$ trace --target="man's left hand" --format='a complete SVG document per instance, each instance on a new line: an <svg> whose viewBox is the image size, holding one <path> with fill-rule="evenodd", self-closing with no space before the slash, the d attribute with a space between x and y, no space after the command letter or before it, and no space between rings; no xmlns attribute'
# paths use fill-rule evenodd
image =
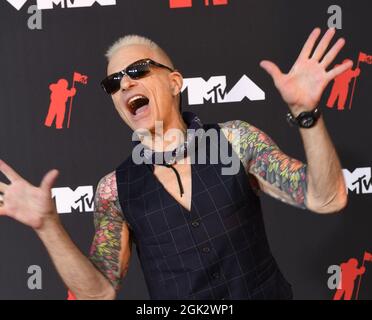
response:
<svg viewBox="0 0 372 320"><path fill-rule="evenodd" d="M345 40L341 38L335 43L331 49L327 51L329 45L335 34L335 29L332 28L327 31L312 54L315 44L321 33L320 28L316 28L312 32L306 42L297 60L291 69L288 74L283 74L277 65L270 61L261 61L260 66L270 74L274 81L276 87L279 91L283 99L288 105L293 115L296 116L305 111L311 111L318 105L322 95L329 82L353 66L353 62L350 60L326 72L326 70L336 57L345 44Z"/></svg>

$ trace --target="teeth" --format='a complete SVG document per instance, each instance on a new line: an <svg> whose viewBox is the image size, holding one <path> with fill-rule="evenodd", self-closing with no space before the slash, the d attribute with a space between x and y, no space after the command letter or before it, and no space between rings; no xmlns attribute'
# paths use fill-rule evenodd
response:
<svg viewBox="0 0 372 320"><path fill-rule="evenodd" d="M133 114L135 115L138 109L149 103L149 99L145 96L141 95L138 95L134 96L128 100L128 105L132 113Z"/></svg>
<svg viewBox="0 0 372 320"><path fill-rule="evenodd" d="M128 102L128 104L131 104L135 101L139 99L147 99L146 97L141 95L139 95L132 97Z"/></svg>

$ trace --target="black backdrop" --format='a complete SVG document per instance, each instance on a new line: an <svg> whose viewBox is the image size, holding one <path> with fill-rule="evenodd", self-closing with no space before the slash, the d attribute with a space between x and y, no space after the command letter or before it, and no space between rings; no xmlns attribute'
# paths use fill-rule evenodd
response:
<svg viewBox="0 0 372 320"><path fill-rule="evenodd" d="M106 75L105 49L121 35L135 33L149 37L163 46L186 78L226 76L229 91L245 74L266 93L266 100L223 103L206 102L201 105L187 105L189 92L184 91L184 109L197 113L203 121L211 123L239 119L250 122L270 135L286 153L304 161L304 153L298 129L288 127L285 118L287 109L276 90L271 79L258 65L262 58L273 60L285 71L289 70L309 33L316 25L325 30L330 16L327 12L330 5L337 4L342 8L342 28L337 34L346 38L347 44L337 59L337 64L347 57L357 61L359 52L372 53L370 12L372 5L370 1L342 1L240 0L230 0L227 5L206 6L202 0L194 0L193 8L171 9L168 0L117 0L116 5L79 8L56 8L42 11L42 30L31 30L28 26L28 7L37 1L30 0L18 11L6 1L0 2L0 157L8 162L32 183L39 183L43 174L51 168L57 168L62 172L55 188L91 186L95 189L99 178L111 171L131 152L131 132L116 113L111 100L100 90L99 81ZM296 299L332 299L334 291L327 287L329 265L338 265L355 256L362 263L364 252L372 252L372 219L370 208L372 196L367 192L350 191L349 205L341 214L322 216L291 207L264 195L262 199L266 227L273 252L283 272L292 284ZM54 268L42 244L32 230L3 216L0 220L0 299L66 299L66 289ZM339 110L325 107L332 85L328 87L321 102L327 127L339 153L343 167L351 172L358 168L370 170L372 154L368 130L372 113L370 92L372 88L372 66L364 63L357 81L352 109ZM67 79L71 88L73 71L89 76L87 85L76 83L77 94L74 98L70 128L59 129L43 125L50 102L49 85L63 78ZM71 236L84 253L88 252L94 231L92 213L87 210L73 210L69 213L61 213L61 217ZM118 298L129 299L148 299L147 291L134 249L130 269ZM366 272L362 279L359 299L372 299L372 263L365 262ZM42 273L42 289L28 289L28 268L32 265L40 266ZM354 175L349 186L358 178Z"/></svg>

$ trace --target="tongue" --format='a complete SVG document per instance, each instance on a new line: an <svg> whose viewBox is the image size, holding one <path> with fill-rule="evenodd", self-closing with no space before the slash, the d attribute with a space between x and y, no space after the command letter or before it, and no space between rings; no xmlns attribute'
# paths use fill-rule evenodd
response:
<svg viewBox="0 0 372 320"><path fill-rule="evenodd" d="M135 113L136 115L144 111L148 106L149 105L145 105L141 107L136 110Z"/></svg>

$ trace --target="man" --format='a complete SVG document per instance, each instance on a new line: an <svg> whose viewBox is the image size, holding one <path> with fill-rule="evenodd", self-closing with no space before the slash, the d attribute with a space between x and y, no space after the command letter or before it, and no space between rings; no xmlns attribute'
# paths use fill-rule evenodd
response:
<svg viewBox="0 0 372 320"><path fill-rule="evenodd" d="M287 203L322 214L340 211L347 205L347 193L340 163L317 107L324 89L330 81L353 66L349 61L327 72L326 70L346 42L340 38L328 52L327 49L335 33L334 29L328 30L312 53L321 31L317 28L310 35L293 67L288 74L283 74L276 65L268 61L262 61L261 65L272 77L284 100L288 104L293 122L299 121L307 159L307 165L285 155L265 133L243 121L230 121L221 124L203 125L194 114L180 112L180 94L182 86L182 75L174 69L172 62L165 52L150 40L135 35L118 40L108 51L108 77L102 81L103 88L109 93L120 116L135 132L151 132L152 148L148 142L141 141L151 159L156 154L174 156L173 161L163 164L136 164L130 156L114 171L99 181L95 199L95 223L96 231L89 258L85 257L73 243L60 222L51 198L51 189L58 175L58 170L52 170L43 178L40 187L32 186L4 162L0 162L0 168L11 184L0 183L0 188L3 198L0 214L9 216L33 228L45 245L59 273L73 296L79 299L114 299L121 280L126 273L131 253L131 243L135 240L151 298L156 299L288 299L292 297L290 285L285 281L270 252L265 234L259 200L256 194L257 188ZM240 171L235 175L225 176L220 173L221 163L193 164L180 162L183 157L189 157L188 144L175 144L186 147L173 149L170 143L155 131L155 121L161 120L165 133L172 129L177 129L184 133L187 128L207 129L212 128L224 133L220 139L227 139L240 161ZM239 129L239 135L230 135L232 129Z"/></svg>
<svg viewBox="0 0 372 320"><path fill-rule="evenodd" d="M340 268L341 266L341 273L340 278L336 292L334 296L333 300L341 300L343 297L343 300L351 300L353 296L355 281L358 277L364 274L366 270L365 266L363 265L358 269L358 260L354 258L350 258L347 262L341 263ZM358 292L356 298L358 298Z"/></svg>
<svg viewBox="0 0 372 320"><path fill-rule="evenodd" d="M68 98L74 97L76 94L76 88L68 89L68 81L65 79L61 79L56 83L52 83L49 87L51 92L50 99L50 103L48 113L45 122L45 126L51 127L55 118L56 120L56 129L62 129L66 111L66 105Z"/></svg>
<svg viewBox="0 0 372 320"><path fill-rule="evenodd" d="M336 101L338 99L337 106L337 110L344 110L347 99L349 95L349 87L351 80L360 76L361 68L357 68L354 70L350 69L339 75L335 79L332 88L330 96L326 104L328 108L333 108Z"/></svg>

